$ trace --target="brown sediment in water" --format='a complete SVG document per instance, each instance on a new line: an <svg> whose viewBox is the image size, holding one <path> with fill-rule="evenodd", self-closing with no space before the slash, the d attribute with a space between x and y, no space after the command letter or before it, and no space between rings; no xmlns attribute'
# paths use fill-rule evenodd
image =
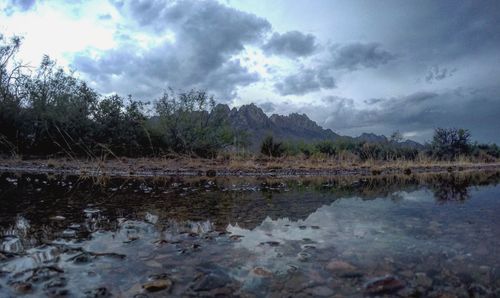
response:
<svg viewBox="0 0 500 298"><path fill-rule="evenodd" d="M167 176L255 176L274 176L278 177L297 176L368 176L431 173L495 170L500 168L500 163L443 162L375 161L369 161L361 163L350 163L331 161L315 161L291 159L259 159L237 160L220 160L180 157L172 159L149 158L125 159L114 159L103 161L71 160L65 159L40 159L32 160L4 159L0 160L0 172L44 173L65 174L84 176L146 177Z"/></svg>

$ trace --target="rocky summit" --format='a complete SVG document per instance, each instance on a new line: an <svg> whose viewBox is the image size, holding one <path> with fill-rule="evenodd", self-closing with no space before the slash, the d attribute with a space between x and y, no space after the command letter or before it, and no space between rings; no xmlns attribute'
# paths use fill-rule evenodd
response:
<svg viewBox="0 0 500 298"><path fill-rule="evenodd" d="M230 109L227 105L219 104L214 108L214 112L226 118L232 127L245 134L248 142L254 146L258 146L265 137L269 135L281 140L298 140L309 141L332 140L338 139L340 136L329 129L324 129L315 122L309 119L307 115L303 114L294 113L287 116L274 114L269 117L263 112L263 110L254 104L244 105L239 108Z"/></svg>
<svg viewBox="0 0 500 298"><path fill-rule="evenodd" d="M340 138L363 142L378 143L385 143L390 142L386 136L369 133L364 133L357 137L342 136L329 129L325 129L312 120L305 114L293 113L286 116L282 115L274 114L268 117L261 108L254 103L231 109L225 104L219 104L214 108L213 112L219 116L225 118L231 126L240 132L246 139L249 144L251 149L256 149L261 143L266 136L270 135L279 140L286 140L310 142L329 140L336 140ZM408 140L400 143L401 146L415 147L423 145L413 141Z"/></svg>

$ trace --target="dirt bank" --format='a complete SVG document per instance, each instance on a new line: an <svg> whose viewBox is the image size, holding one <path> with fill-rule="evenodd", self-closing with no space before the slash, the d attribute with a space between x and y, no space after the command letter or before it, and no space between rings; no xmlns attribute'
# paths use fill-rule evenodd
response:
<svg viewBox="0 0 500 298"><path fill-rule="evenodd" d="M452 163L448 162L432 163L388 162L368 162L360 164L352 163L342 163L330 161L290 160L285 159L279 160L260 160L256 159L246 160L231 160L227 161L185 158L177 158L173 159L117 159L100 162L80 160L54 159L21 160L15 159L0 159L0 171L7 172L40 173L67 174L87 176L97 176L101 175L129 177L174 176L276 176L280 177L295 176L322 176L377 175L450 172L455 171L469 171L500 170L500 163Z"/></svg>

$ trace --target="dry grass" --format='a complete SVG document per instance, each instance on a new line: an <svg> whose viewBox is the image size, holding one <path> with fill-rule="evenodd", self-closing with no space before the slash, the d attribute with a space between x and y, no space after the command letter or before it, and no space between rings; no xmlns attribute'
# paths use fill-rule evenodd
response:
<svg viewBox="0 0 500 298"><path fill-rule="evenodd" d="M219 172L238 173L236 172L251 173L294 171L302 173L313 172L322 172L345 171L353 172L360 171L377 175L387 172L396 171L409 174L416 170L421 172L430 171L445 171L449 169L466 169L486 167L500 167L500 161L489 163L476 162L468 158L462 157L453 162L433 160L424 156L420 156L414 161L405 160L383 161L370 159L362 161L348 154L339 155L334 158L327 158L319 156L307 158L303 156L274 158L265 157L257 155L227 155L214 159L205 159L186 156L174 155L156 158L119 158L110 154L98 158L80 159L68 158L24 161L16 158L11 158L0 160L0 164L7 168L33 168L48 169L54 172L60 171L71 172L79 175L84 179L91 177L106 177L106 175L140 176L146 173L160 174L168 171L197 173L212 170ZM95 183L105 183L104 179Z"/></svg>

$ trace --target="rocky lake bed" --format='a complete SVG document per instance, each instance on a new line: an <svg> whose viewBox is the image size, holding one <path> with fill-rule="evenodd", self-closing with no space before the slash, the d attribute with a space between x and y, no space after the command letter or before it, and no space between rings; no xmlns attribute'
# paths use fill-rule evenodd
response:
<svg viewBox="0 0 500 298"><path fill-rule="evenodd" d="M484 170L480 172L456 172L439 174L319 177L128 177L86 177L64 174L0 173L0 296L53 297L150 297L179 296L304 297L355 297L372 296L405 297L498 297L500 293L500 220L497 215L500 210L500 172Z"/></svg>

